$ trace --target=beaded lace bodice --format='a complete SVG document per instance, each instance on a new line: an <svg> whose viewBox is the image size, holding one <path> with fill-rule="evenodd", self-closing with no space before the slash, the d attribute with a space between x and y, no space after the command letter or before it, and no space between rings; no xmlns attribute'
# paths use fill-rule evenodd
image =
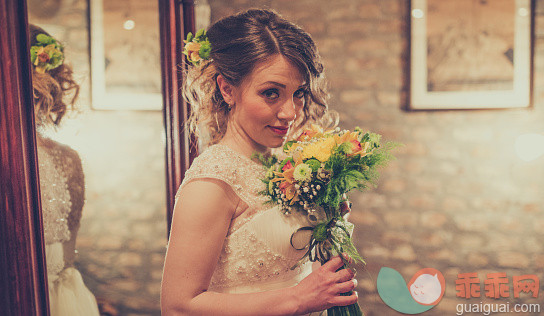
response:
<svg viewBox="0 0 544 316"><path fill-rule="evenodd" d="M45 243L47 246L57 243L61 243L64 249L60 252L60 258L57 258L59 253L46 253L48 274L55 274L61 271L64 267L72 265L75 258L75 240L80 221L84 198L84 181L80 158L76 152L67 146L52 140L38 136L38 160L43 223Z"/></svg>
<svg viewBox="0 0 544 316"><path fill-rule="evenodd" d="M265 174L264 166L240 154L224 145L219 144L211 146L195 160L186 174L180 189L189 182L196 179L209 178L218 179L227 183L248 206L247 210L243 214L232 220L221 253L211 280L209 289L224 292L248 292L256 288L273 288L274 284L283 283L287 280L295 279L308 271L309 265L305 264L291 270L290 268L296 264L306 251L296 250L290 245L290 236L299 227L308 225L303 216L296 214L286 216L276 207L265 205L266 198L257 193L266 188L261 180Z"/></svg>

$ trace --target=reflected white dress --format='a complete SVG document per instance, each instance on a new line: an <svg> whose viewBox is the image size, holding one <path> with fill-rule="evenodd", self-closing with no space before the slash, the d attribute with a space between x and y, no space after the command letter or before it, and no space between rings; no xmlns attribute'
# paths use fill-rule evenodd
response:
<svg viewBox="0 0 544 316"><path fill-rule="evenodd" d="M76 235L79 227L84 199L84 182L81 161L76 151L66 146L52 140L38 136L38 156L40 185L46 257L49 292L50 314L54 316L99 316L98 307L94 296L85 285L79 271L74 268Z"/></svg>
<svg viewBox="0 0 544 316"><path fill-rule="evenodd" d="M258 292L286 288L296 285L311 272L311 262L307 261L293 270L289 269L302 258L307 250L297 250L290 245L291 234L300 227L309 225L307 218L298 212L287 216L283 214L278 207L271 207L263 203L268 199L257 193L266 188L262 180L266 171L262 165L224 145L217 144L211 146L196 158L186 174L180 189L193 179L211 178L220 180L230 185L233 190L249 207L243 214L232 220L225 239L222 250L209 285L209 291L228 293L243 293ZM312 315L327 315L326 311L319 313L312 313Z"/></svg>

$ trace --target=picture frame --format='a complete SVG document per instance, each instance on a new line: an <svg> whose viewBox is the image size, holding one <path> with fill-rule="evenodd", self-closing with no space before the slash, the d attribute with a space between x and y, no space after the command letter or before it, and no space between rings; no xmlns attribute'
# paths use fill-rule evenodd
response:
<svg viewBox="0 0 544 316"><path fill-rule="evenodd" d="M90 33L91 55L91 108L97 110L163 110L163 101L161 92L159 27L158 22L158 8L147 10L131 10L133 6L142 5L157 6L157 2L142 0L115 1L109 0L90 0ZM104 10L104 5L109 5L108 10ZM133 25L126 25L127 21Z"/></svg>
<svg viewBox="0 0 544 316"><path fill-rule="evenodd" d="M532 94L532 77L534 6L534 0L472 0L454 1L432 0L411 0L410 11L410 72L409 79L410 93L408 110L488 109L509 108L526 108L531 106Z"/></svg>

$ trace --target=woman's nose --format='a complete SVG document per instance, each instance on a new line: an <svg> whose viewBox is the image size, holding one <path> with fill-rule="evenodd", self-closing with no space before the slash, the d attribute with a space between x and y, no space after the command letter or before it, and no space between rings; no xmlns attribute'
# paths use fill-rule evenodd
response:
<svg viewBox="0 0 544 316"><path fill-rule="evenodd" d="M293 121L296 117L297 112L296 109L296 105L293 99L291 98L284 103L280 109L279 113L278 114L278 119L282 120Z"/></svg>

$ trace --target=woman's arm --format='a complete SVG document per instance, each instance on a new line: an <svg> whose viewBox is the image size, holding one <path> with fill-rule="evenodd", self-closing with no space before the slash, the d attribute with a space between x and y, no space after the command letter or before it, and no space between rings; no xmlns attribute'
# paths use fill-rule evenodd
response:
<svg viewBox="0 0 544 316"><path fill-rule="evenodd" d="M163 315L283 315L292 314L296 307L294 298L289 297L289 291L271 291L266 293L237 295L208 292L207 289L224 242L232 218L238 205L239 199L226 184L220 181L210 179L191 182L183 188L175 206L169 243L164 269L161 296L161 306Z"/></svg>
<svg viewBox="0 0 544 316"><path fill-rule="evenodd" d="M182 315L234 315L238 316L251 315L297 315L324 309L336 305L349 305L356 301L356 296L340 296L337 294L349 291L354 287L353 272L347 269L334 273L342 264L340 259L330 261L304 279L299 285L285 289L245 294L231 294L212 292L207 290L232 218L239 206L239 199L225 183L211 179L194 181L186 185L182 190L175 206L169 244L164 267L161 295L161 308L163 316Z"/></svg>

